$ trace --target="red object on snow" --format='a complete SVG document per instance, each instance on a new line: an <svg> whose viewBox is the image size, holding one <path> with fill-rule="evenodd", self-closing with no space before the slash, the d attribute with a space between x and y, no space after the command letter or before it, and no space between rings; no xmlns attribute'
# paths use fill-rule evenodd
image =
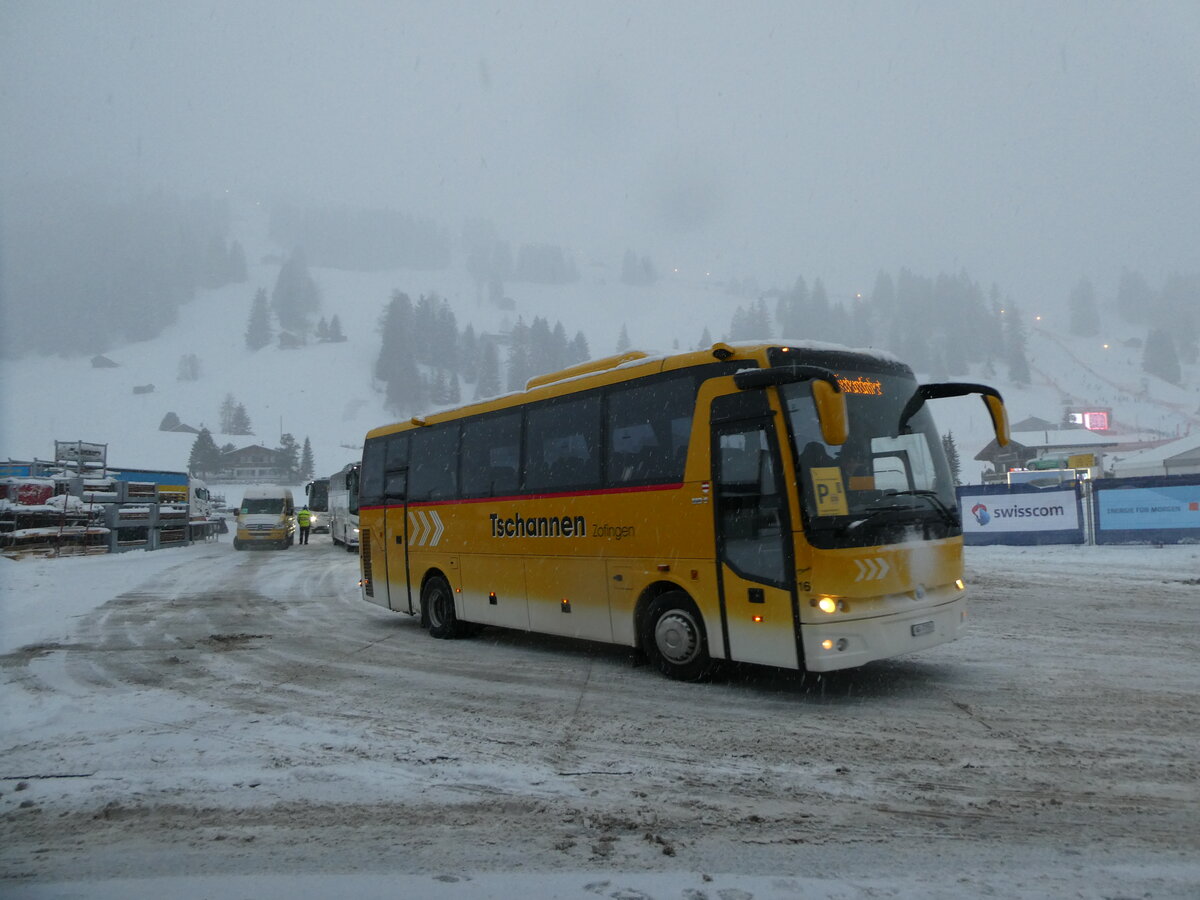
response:
<svg viewBox="0 0 1200 900"><path fill-rule="evenodd" d="M21 505L41 505L46 503L53 494L53 486L48 484L26 483L17 485L16 502Z"/></svg>

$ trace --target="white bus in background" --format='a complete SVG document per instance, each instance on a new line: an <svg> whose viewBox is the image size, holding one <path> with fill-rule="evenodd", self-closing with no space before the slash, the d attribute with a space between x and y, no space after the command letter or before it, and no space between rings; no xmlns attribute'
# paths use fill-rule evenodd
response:
<svg viewBox="0 0 1200 900"><path fill-rule="evenodd" d="M308 482L305 486L305 492L308 499L306 504L310 512L310 525L312 534L329 532L328 502L329 478L321 478Z"/></svg>
<svg viewBox="0 0 1200 900"><path fill-rule="evenodd" d="M349 464L329 478L327 515L331 537L334 543L344 545L349 552L356 552L359 545L359 507L358 502L359 462Z"/></svg>

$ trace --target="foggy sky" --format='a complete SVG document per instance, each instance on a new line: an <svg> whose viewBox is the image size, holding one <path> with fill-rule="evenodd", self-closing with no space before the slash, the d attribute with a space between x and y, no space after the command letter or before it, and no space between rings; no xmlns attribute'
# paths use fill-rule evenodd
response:
<svg viewBox="0 0 1200 900"><path fill-rule="evenodd" d="M660 269L757 279L764 288L822 276L834 297L870 289L876 270L907 266L922 274L961 270L1032 305L1049 293L1058 302L1084 273L1110 294L1122 265L1141 270L1155 284L1168 272L1200 270L1200 3L973 3L421 2L58 2L4 0L0 5L0 156L3 186L82 173L177 191L381 206L434 217L457 233L465 216L489 216L510 240L562 243L576 250L581 267L601 254L612 264L626 248L650 255Z"/></svg>

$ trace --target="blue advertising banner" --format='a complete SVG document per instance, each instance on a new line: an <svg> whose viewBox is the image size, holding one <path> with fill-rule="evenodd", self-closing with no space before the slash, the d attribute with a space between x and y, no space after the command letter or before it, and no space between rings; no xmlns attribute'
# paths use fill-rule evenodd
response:
<svg viewBox="0 0 1200 900"><path fill-rule="evenodd" d="M968 485L957 488L960 515L963 523L964 543L969 546L999 544L1022 545L1051 544L1081 544L1086 541L1078 483L1065 483L1053 488L1039 488L1027 485Z"/></svg>
<svg viewBox="0 0 1200 900"><path fill-rule="evenodd" d="M1192 475L1098 480L1093 483L1093 503L1095 515L1095 543L1167 543L1200 542L1200 477Z"/></svg>

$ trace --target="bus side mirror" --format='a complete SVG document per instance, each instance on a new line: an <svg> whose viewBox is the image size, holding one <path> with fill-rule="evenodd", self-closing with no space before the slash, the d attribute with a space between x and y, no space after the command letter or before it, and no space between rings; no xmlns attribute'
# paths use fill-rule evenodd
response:
<svg viewBox="0 0 1200 900"><path fill-rule="evenodd" d="M1006 409L1001 396L996 389L983 384L951 382L920 385L906 404L900 415L897 428L897 434L906 434L910 420L927 400L976 394L981 395L991 417L997 443L1001 447L1006 446L1011 440Z"/></svg>
<svg viewBox="0 0 1200 900"><path fill-rule="evenodd" d="M1009 444L1011 439L1007 414L1005 405L998 394L984 394L983 399L991 417L998 446L1003 447Z"/></svg>
<svg viewBox="0 0 1200 900"><path fill-rule="evenodd" d="M826 444L832 446L839 446L845 443L848 437L848 417L844 394L828 381L815 378L812 382L813 397L819 420L823 439Z"/></svg>

